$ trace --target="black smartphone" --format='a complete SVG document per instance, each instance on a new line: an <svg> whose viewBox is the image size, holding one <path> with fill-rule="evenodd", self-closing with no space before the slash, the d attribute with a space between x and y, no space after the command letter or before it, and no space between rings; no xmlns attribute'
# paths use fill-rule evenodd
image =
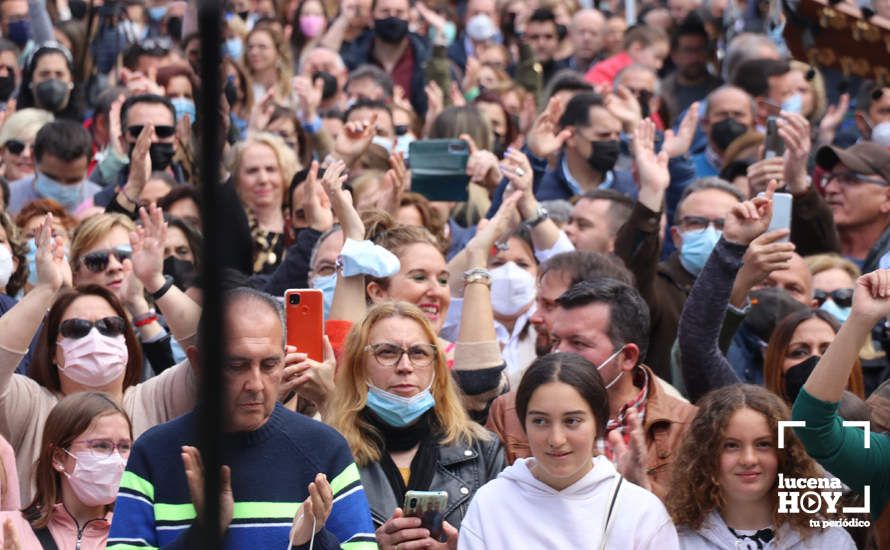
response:
<svg viewBox="0 0 890 550"><path fill-rule="evenodd" d="M764 160L782 156L784 152L785 148L784 142L778 133L777 122L777 117L773 116L769 116L767 119L767 123L766 134L764 142Z"/></svg>
<svg viewBox="0 0 890 550"><path fill-rule="evenodd" d="M431 140L418 140L409 144L409 158L411 173L411 191L419 193L431 201L451 201L462 202L468 199L469 176L465 173L470 154L469 144L463 140L453 139L433 139Z"/></svg>

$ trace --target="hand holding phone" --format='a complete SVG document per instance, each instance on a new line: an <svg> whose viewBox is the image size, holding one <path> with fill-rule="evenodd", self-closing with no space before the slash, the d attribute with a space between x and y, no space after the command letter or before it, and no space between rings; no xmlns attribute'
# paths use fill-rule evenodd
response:
<svg viewBox="0 0 890 550"><path fill-rule="evenodd" d="M790 229L792 205L793 198L791 194L775 192L772 198L772 217L766 232L770 232L781 229ZM788 242L790 237L786 236L776 242ZM759 193L758 198L766 195L763 193Z"/></svg>
<svg viewBox="0 0 890 550"><path fill-rule="evenodd" d="M285 292L285 305L287 325L287 344L297 348L297 352L307 354L309 358L319 362L324 362L324 327L323 320L324 312L322 291L315 289L290 289Z"/></svg>
<svg viewBox="0 0 890 550"><path fill-rule="evenodd" d="M428 530L432 539L443 542L444 538L443 522L447 505L447 493L443 491L406 491L403 514L407 517L417 517L421 519L421 527Z"/></svg>

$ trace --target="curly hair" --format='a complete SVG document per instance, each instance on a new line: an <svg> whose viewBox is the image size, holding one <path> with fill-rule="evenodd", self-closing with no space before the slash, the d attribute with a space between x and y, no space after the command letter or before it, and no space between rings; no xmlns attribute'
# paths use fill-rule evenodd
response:
<svg viewBox="0 0 890 550"><path fill-rule="evenodd" d="M778 434L778 421L790 419L790 410L780 397L760 386L744 384L735 384L708 393L698 402L699 410L692 422L674 463L670 488L665 501L675 525L698 531L709 512L723 509L725 502L717 478L725 431L735 411L747 408L763 414L772 433ZM819 477L823 475L817 465L806 453L800 441L792 431L785 430L785 449L776 449L778 461L778 472L789 478ZM786 523L804 538L812 533L809 524L811 513L778 514L777 476L772 493L773 527L777 529Z"/></svg>
<svg viewBox="0 0 890 550"><path fill-rule="evenodd" d="M29 275L29 269L26 255L29 247L27 241L23 239L18 228L13 221L7 212L0 212L0 227L5 232L11 251L14 260L17 260L18 264L16 268L11 275L5 287L5 295L14 296L24 287ZM0 293L4 293L4 288L0 286Z"/></svg>

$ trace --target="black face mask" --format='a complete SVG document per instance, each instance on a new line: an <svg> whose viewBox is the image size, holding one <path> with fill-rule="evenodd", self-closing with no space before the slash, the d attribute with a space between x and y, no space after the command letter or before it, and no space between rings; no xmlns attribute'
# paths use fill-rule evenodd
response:
<svg viewBox="0 0 890 550"><path fill-rule="evenodd" d="M337 92L338 86L336 78L332 75L323 71L318 71L312 75L313 84L319 78L323 80L322 96L322 100L328 100L334 97Z"/></svg>
<svg viewBox="0 0 890 550"><path fill-rule="evenodd" d="M792 366L784 373L785 395L788 400L793 403L797 397L801 389L821 358L819 355L813 355L803 361Z"/></svg>
<svg viewBox="0 0 890 550"><path fill-rule="evenodd" d="M183 21L181 17L176 16L172 16L167 18L166 27L167 25L167 32L171 38L178 42L181 40L182 32L182 27Z"/></svg>
<svg viewBox="0 0 890 550"><path fill-rule="evenodd" d="M505 154L506 148L504 141L504 137L498 134L493 134L492 151L498 158L502 158Z"/></svg>
<svg viewBox="0 0 890 550"><path fill-rule="evenodd" d="M508 13L503 19L501 27L501 31L505 37L510 37L516 35L515 26L515 13Z"/></svg>
<svg viewBox="0 0 890 550"><path fill-rule="evenodd" d="M149 153L152 171L163 171L169 167L175 154L173 143L152 143L149 148ZM135 143L131 143L129 149L129 155L132 159L133 152L135 148Z"/></svg>
<svg viewBox="0 0 890 550"><path fill-rule="evenodd" d="M560 42L566 39L568 33L568 29L566 25L558 24L557 25L557 32L558 38Z"/></svg>
<svg viewBox="0 0 890 550"><path fill-rule="evenodd" d="M8 101L15 91L16 86L15 81L15 77L11 70L9 70L9 75L0 77L0 102L4 102Z"/></svg>
<svg viewBox="0 0 890 550"><path fill-rule="evenodd" d="M173 277L175 286L184 291L191 286L194 281L196 273L194 264L189 261L183 260L171 255L164 259L163 266L163 274Z"/></svg>
<svg viewBox="0 0 890 550"><path fill-rule="evenodd" d="M649 91L643 90L639 92L637 99L641 109L641 114L642 118L647 118L651 115L650 106L650 102L652 95Z"/></svg>
<svg viewBox="0 0 890 550"><path fill-rule="evenodd" d="M34 88L34 94L35 100L38 106L53 113L57 113L63 110L67 106L69 97L69 84L57 79L52 79L39 83Z"/></svg>
<svg viewBox="0 0 890 550"><path fill-rule="evenodd" d="M85 18L87 13L88 3L84 0L69 0L69 8L73 19L77 20L81 20Z"/></svg>
<svg viewBox="0 0 890 550"><path fill-rule="evenodd" d="M620 146L618 140L601 140L599 141L591 141L592 151L586 160L590 167L602 174L606 173L612 169L617 161L620 150Z"/></svg>
<svg viewBox="0 0 890 550"><path fill-rule="evenodd" d="M233 80L227 80L224 89L224 93L230 107L234 106L236 104L238 96L238 90L236 85Z"/></svg>
<svg viewBox="0 0 890 550"><path fill-rule="evenodd" d="M745 133L748 129L744 125L732 118L727 118L713 125L710 131L710 137L715 146L721 151L725 151L728 146L737 138Z"/></svg>
<svg viewBox="0 0 890 550"><path fill-rule="evenodd" d="M374 31L376 36L385 42L394 44L402 41L407 36L408 30L408 21L395 17L389 17L384 19L375 19L374 24Z"/></svg>
<svg viewBox="0 0 890 550"><path fill-rule="evenodd" d="M237 14L242 20L243 21L247 22L250 12L248 11L242 11Z"/></svg>

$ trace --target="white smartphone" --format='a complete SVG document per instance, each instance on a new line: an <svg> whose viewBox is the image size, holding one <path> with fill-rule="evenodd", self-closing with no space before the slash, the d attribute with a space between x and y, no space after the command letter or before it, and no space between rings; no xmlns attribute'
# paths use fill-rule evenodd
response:
<svg viewBox="0 0 890 550"><path fill-rule="evenodd" d="M777 193L773 193L772 217L767 232L774 231L780 229L790 229L792 206L792 195L788 193ZM785 237L778 242L788 242L790 237ZM764 196L764 193L760 192L757 197Z"/></svg>

